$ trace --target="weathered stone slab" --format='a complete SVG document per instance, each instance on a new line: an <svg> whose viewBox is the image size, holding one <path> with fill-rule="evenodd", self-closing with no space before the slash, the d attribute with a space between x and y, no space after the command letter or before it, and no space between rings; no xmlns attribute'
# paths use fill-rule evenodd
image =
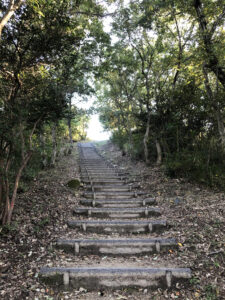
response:
<svg viewBox="0 0 225 300"><path fill-rule="evenodd" d="M68 221L68 226L74 228L80 229L84 231L94 232L101 233L109 233L113 232L124 233L149 233L157 231L160 231L166 228L166 224L167 225L165 220L154 220L138 221L134 220L130 221L114 221L116 220L108 221L81 221L72 220Z"/></svg>
<svg viewBox="0 0 225 300"><path fill-rule="evenodd" d="M84 173L82 174L81 175L82 180L86 180L92 178L90 179L96 180L94 179L98 180L107 179L107 180L111 179L122 180L126 178L126 176L120 176L116 174L98 174L97 177L95 173L95 175L91 174Z"/></svg>
<svg viewBox="0 0 225 300"><path fill-rule="evenodd" d="M119 192L115 191L117 192L84 192L83 195L84 197L94 199L110 199L114 198L119 199L124 199L136 197L141 196L146 194L147 193L139 192L135 192L137 191L131 192Z"/></svg>
<svg viewBox="0 0 225 300"><path fill-rule="evenodd" d="M140 198L131 198L129 199L95 199L97 200L89 199L81 199L80 202L82 205L86 205L94 207L100 207L107 206L116 207L120 206L129 207L129 205L133 206L133 205L137 206L141 206L152 205L156 204L156 199L154 198L138 199Z"/></svg>
<svg viewBox="0 0 225 300"><path fill-rule="evenodd" d="M82 180L82 181L88 188L90 184L91 186L91 184L95 186L96 185L107 185L105 186L112 185L123 185L127 184L123 181L119 179L106 179L102 178L104 179L100 179L86 180Z"/></svg>
<svg viewBox="0 0 225 300"><path fill-rule="evenodd" d="M94 184L90 186L86 186L86 190L89 191L94 189L94 191L99 192L99 191L102 192L114 192L123 191L128 192L132 190L132 187L127 185L94 185Z"/></svg>
<svg viewBox="0 0 225 300"><path fill-rule="evenodd" d="M58 267L54 268L45 267L40 269L40 275L43 281L49 284L54 285L60 288L73 289L79 289L81 286L91 291L93 290L106 289L131 288L153 288L164 287L169 288L175 286L177 282L191 278L191 271L187 268L62 268Z"/></svg>
<svg viewBox="0 0 225 300"><path fill-rule="evenodd" d="M146 207L134 208L94 208L91 207L87 208L76 208L73 210L74 214L91 216L94 217L108 217L115 216L123 218L121 217L126 217L130 218L135 217L142 217L147 218L150 216L160 216L161 212L159 208L150 208Z"/></svg>
<svg viewBox="0 0 225 300"><path fill-rule="evenodd" d="M84 240L75 239L69 240L63 239L59 239L56 244L57 247L63 249L67 252L73 253L75 255L111 255L115 256L140 255L146 255L154 253L164 253L168 251L168 249L177 248L177 243L175 239L169 238L155 238L153 239L106 239Z"/></svg>

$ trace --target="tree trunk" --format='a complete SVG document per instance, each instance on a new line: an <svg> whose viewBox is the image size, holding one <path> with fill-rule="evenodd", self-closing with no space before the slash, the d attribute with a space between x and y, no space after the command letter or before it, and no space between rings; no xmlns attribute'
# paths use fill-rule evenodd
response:
<svg viewBox="0 0 225 300"><path fill-rule="evenodd" d="M4 161L0 160L0 220L1 218L1 212L3 208L3 168L4 170L3 166L3 162Z"/></svg>
<svg viewBox="0 0 225 300"><path fill-rule="evenodd" d="M163 152L166 157L168 156L169 153L170 155L170 150L167 142L165 138L162 138L161 140L161 144L163 148Z"/></svg>
<svg viewBox="0 0 225 300"><path fill-rule="evenodd" d="M17 193L18 188L19 184L23 169L25 168L32 154L31 150L26 156L24 160L23 160L21 165L17 173L16 178L14 184L13 192L10 203L10 206L7 217L7 223L5 224L10 224L11 222L12 214L14 207L16 199Z"/></svg>
<svg viewBox="0 0 225 300"><path fill-rule="evenodd" d="M73 142L72 133L71 122L71 118L69 118L67 119L69 134L69 147L68 154L71 154L73 149Z"/></svg>
<svg viewBox="0 0 225 300"><path fill-rule="evenodd" d="M225 148L225 130L224 121L222 117L221 113L219 109L217 109L216 114L216 116L218 128L219 133L222 147L223 147L224 150Z"/></svg>
<svg viewBox="0 0 225 300"><path fill-rule="evenodd" d="M2 225L5 225L7 223L7 219L10 208L9 191L8 176L6 175L4 180L2 180L2 199L4 203L3 204L3 209L1 215L1 221Z"/></svg>
<svg viewBox="0 0 225 300"><path fill-rule="evenodd" d="M201 34L208 60L207 67L212 71L223 86L225 89L225 73L223 69L219 64L219 62L218 58L215 53L212 41L212 33L208 30L207 25L207 21L205 16L204 13L201 0L194 0L194 5L197 16Z"/></svg>
<svg viewBox="0 0 225 300"><path fill-rule="evenodd" d="M224 121L219 108L216 102L213 91L212 91L208 77L208 75L207 71L205 67L203 67L203 72L205 80L204 84L205 84L206 91L209 99L213 107L216 120L217 121L218 131L223 149L225 149L225 132Z"/></svg>
<svg viewBox="0 0 225 300"><path fill-rule="evenodd" d="M146 164L149 164L149 159L148 144L147 145L149 135L150 127L150 112L148 112L147 122L146 125L146 129L143 141L144 146L144 150L145 160Z"/></svg>
<svg viewBox="0 0 225 300"><path fill-rule="evenodd" d="M57 124L55 123L53 123L52 128L52 149L51 162L51 166L54 167L56 162L57 150L57 145L56 134L56 130Z"/></svg>
<svg viewBox="0 0 225 300"><path fill-rule="evenodd" d="M6 12L3 16L0 21L0 37L1 39L2 31L3 29L6 24L14 14L16 10L20 7L23 2L23 0L13 1L15 0L10 0L10 3L9 4Z"/></svg>
<svg viewBox="0 0 225 300"><path fill-rule="evenodd" d="M41 133L40 133L39 137L41 148L41 158L42 162L41 160L42 166L43 168L47 167L48 162L46 150L46 141L45 136Z"/></svg>
<svg viewBox="0 0 225 300"><path fill-rule="evenodd" d="M157 159L156 163L157 165L161 165L162 161L162 151L160 143L156 138L155 144L156 144L157 155Z"/></svg>
<svg viewBox="0 0 225 300"><path fill-rule="evenodd" d="M9 185L7 176L6 174L5 185L4 183L5 189L5 206L4 211L2 217L2 224L5 225L5 224L9 225L11 222L12 214L14 207L16 199L17 193L18 188L22 172L26 166L33 152L29 151L22 162L20 167L16 175L15 181L14 184L13 191L11 199L9 197Z"/></svg>

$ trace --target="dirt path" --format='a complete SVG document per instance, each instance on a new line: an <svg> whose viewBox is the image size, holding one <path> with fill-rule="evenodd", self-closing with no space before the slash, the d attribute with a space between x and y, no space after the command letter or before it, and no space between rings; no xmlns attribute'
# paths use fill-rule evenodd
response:
<svg viewBox="0 0 225 300"><path fill-rule="evenodd" d="M189 183L182 179L168 179L159 168L152 167L148 168L142 162L131 162L112 146L106 145L102 152L119 165L136 175L143 189L157 198L159 204L171 225L170 236L179 239L179 250L170 252L166 258L156 254L151 258L152 262L164 260L173 261L184 266L191 266L193 273L193 277L187 286L177 286L176 290L169 291L160 289L146 294L144 289L131 294L127 290L110 293L94 292L89 294L81 285L80 289L72 292L56 292L52 289L39 282L38 274L40 267L45 265L52 266L62 263L66 264L83 265L94 261L99 265L104 260L109 265L113 262L113 258L105 257L90 256L81 258L72 256L54 248L54 241L58 238L72 235L66 224L71 215L72 208L78 204L79 195L74 196L74 192L65 185L69 180L78 176L78 169L76 153L63 159L56 168L41 173L33 184L28 193L21 194L18 198L12 226L7 233L5 229L1 232L0 239L0 299L125 299L221 299L225 298L224 265L224 208L224 193L212 191ZM149 262L149 257L145 257L137 262L137 258L128 258L128 264L137 263L141 266ZM76 238L84 238L84 233L76 233ZM119 264L123 260L116 258Z"/></svg>

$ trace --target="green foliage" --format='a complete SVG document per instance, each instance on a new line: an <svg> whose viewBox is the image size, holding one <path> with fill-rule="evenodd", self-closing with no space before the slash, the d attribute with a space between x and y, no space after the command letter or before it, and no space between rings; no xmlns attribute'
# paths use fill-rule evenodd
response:
<svg viewBox="0 0 225 300"><path fill-rule="evenodd" d="M198 148L194 148L191 152L189 149L184 149L180 152L172 154L167 155L165 162L166 172L168 176L175 177L187 177L192 181L202 183L208 185L212 187L219 187L223 189L225 180L224 155L220 152L215 152L217 148L209 149L213 152L211 154L204 143L201 148L198 143Z"/></svg>
<svg viewBox="0 0 225 300"><path fill-rule="evenodd" d="M101 122L105 128L112 131L112 140L125 152L137 158L154 161L162 154L162 159L168 175L175 176L184 176L196 181L212 186L224 187L225 133L224 87L225 79L224 69L225 63L223 54L224 34L224 5L219 1L211 2L207 0L195 1L171 1L156 0L152 1L133 1L125 5L120 1L114 20L112 32L117 36L118 41L105 51L103 67L105 71L96 85L98 100L97 104ZM218 7L212 10L216 2Z"/></svg>
<svg viewBox="0 0 225 300"><path fill-rule="evenodd" d="M190 284L194 285L198 285L200 283L200 279L197 277L192 277L190 280Z"/></svg>
<svg viewBox="0 0 225 300"><path fill-rule="evenodd" d="M2 30L0 49L1 62L0 68L0 174L3 179L0 183L0 213L3 223L10 223L18 186L20 191L24 191L28 182L34 178L40 169L49 165L54 166L55 162L63 152L67 155L71 151L73 139L78 140L85 138L88 117L86 112L76 109L72 104L73 93L80 95L89 95L94 91L89 83L90 79L96 71L98 63L96 57L101 53L102 49L109 41L109 36L103 30L101 19L97 17L102 15L104 11L102 6L91 0L78 1L60 0L44 0L38 1L30 0L24 2L20 9L16 10L14 15ZM22 182L19 183L22 175ZM68 139L70 143L68 148Z"/></svg>
<svg viewBox="0 0 225 300"><path fill-rule="evenodd" d="M218 298L217 290L215 286L211 285L206 285L205 287L206 299L209 300L217 300Z"/></svg>

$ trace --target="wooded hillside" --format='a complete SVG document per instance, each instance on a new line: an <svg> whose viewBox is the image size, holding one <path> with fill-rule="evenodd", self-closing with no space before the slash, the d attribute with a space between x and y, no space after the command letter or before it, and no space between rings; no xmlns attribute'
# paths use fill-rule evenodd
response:
<svg viewBox="0 0 225 300"><path fill-rule="evenodd" d="M102 66L104 71L100 81L96 83L97 89L99 111L105 127L113 132L113 141L119 145L124 152L138 159L145 159L146 163L152 163L163 164L169 176L186 176L192 180L211 185L224 187L225 180L224 171L225 130L224 125L225 116L224 103L225 62L224 51L225 33L224 29L225 5L224 1L201 0L175 1L152 0L154 1L130 1L118 6L113 19L112 31L114 43L107 49Z"/></svg>
<svg viewBox="0 0 225 300"><path fill-rule="evenodd" d="M49 0L5 1L0 3L0 177L0 217L2 225L10 223L18 189L22 190L41 168L54 165L57 158L61 155L70 153L74 140L85 139L85 129L88 119L88 113L75 107L72 102L73 95L88 95L96 93L96 106L104 127L112 132L112 140L120 146L124 153L138 159L144 159L147 164L155 163L163 165L170 176L185 176L197 181L214 186L224 187L225 177L225 112L224 108L225 70L224 44L225 40L224 22L225 12L225 2L220 0L161 0L143 1ZM112 19L111 34L106 33L104 22L108 18Z"/></svg>

